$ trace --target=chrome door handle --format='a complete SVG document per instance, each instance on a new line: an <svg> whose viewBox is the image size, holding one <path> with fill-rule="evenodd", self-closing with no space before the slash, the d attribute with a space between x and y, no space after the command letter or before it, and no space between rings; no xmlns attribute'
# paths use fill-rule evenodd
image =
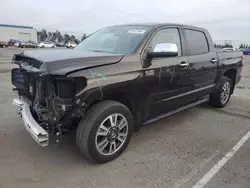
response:
<svg viewBox="0 0 250 188"><path fill-rule="evenodd" d="M209 61L214 64L214 63L218 62L218 60L214 58L213 58Z"/></svg>
<svg viewBox="0 0 250 188"><path fill-rule="evenodd" d="M189 63L185 62L181 62L179 65L180 67L184 67L189 66Z"/></svg>

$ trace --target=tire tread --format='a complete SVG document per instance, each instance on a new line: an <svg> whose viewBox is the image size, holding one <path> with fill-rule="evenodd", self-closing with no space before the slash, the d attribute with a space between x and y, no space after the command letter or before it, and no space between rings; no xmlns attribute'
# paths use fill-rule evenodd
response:
<svg viewBox="0 0 250 188"><path fill-rule="evenodd" d="M127 109L128 111L128 108L124 105L115 101L111 101L107 100L108 101L103 101L96 104L91 107L87 112L86 116L80 122L77 129L76 136L76 142L79 149L85 158L91 161L91 162L95 163L98 162L94 160L91 156L89 152L88 143L89 138L91 129L94 122L101 114L105 112L108 108L116 106L121 106Z"/></svg>
<svg viewBox="0 0 250 188"><path fill-rule="evenodd" d="M219 88L218 89L215 93L211 94L210 93L210 97L209 101L210 105L211 105L218 108L223 108L228 102L230 99L230 95L228 101L224 104L221 103L221 89L223 88L221 88L226 81L230 81L231 87L231 88L233 87L232 82L232 81L229 77L225 76L223 76L219 84Z"/></svg>

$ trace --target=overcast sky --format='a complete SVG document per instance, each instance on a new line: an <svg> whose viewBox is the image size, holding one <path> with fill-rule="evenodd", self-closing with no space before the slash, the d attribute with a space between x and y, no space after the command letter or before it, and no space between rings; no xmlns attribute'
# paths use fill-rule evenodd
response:
<svg viewBox="0 0 250 188"><path fill-rule="evenodd" d="M0 0L1 11L0 12L0 24L5 24L28 25L37 28L44 28L53 30L57 29L63 32L70 32L79 35L85 32L89 33L102 27L117 24L140 22L165 22L191 24L204 27L209 30L215 40L222 40L226 39L239 40L250 40L250 0L166 0Z"/></svg>

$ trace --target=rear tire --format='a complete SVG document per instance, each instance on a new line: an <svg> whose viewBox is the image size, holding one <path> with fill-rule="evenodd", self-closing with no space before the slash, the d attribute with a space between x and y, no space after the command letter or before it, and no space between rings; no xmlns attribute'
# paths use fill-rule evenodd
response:
<svg viewBox="0 0 250 188"><path fill-rule="evenodd" d="M209 102L212 106L220 108L225 107L230 99L232 92L233 86L232 81L229 77L225 77L223 76L220 83L216 93L210 94L210 97Z"/></svg>
<svg viewBox="0 0 250 188"><path fill-rule="evenodd" d="M127 107L120 103L113 101L103 101L91 107L88 111L86 115L80 122L77 129L76 136L76 140L78 148L85 158L95 163L105 163L115 159L126 149L130 141L132 135L133 127L133 118L131 113Z"/></svg>

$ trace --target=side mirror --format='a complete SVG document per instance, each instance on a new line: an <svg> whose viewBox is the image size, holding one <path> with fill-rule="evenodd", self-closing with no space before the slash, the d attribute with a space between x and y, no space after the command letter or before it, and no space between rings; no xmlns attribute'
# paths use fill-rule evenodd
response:
<svg viewBox="0 0 250 188"><path fill-rule="evenodd" d="M151 58L162 57L173 57L178 56L178 48L176 44L172 43L159 43L161 44L157 44L153 50L154 51L148 51L147 54L148 58L153 59Z"/></svg>

